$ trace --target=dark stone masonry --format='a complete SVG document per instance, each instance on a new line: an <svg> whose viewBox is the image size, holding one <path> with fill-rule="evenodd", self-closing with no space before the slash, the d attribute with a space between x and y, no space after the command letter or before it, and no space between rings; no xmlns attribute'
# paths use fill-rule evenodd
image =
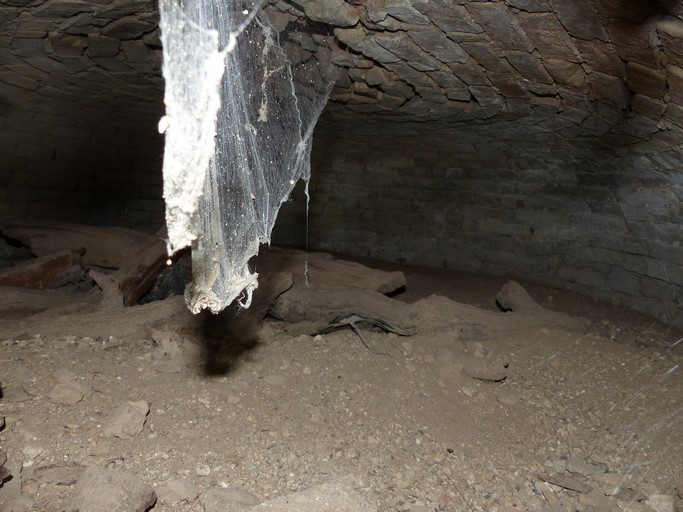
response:
<svg viewBox="0 0 683 512"><path fill-rule="evenodd" d="M683 7L676 1L601 0L285 0L267 2L266 9L278 30L305 18L315 33L288 32L299 57L326 47L339 76L314 138L309 240L313 248L396 261L520 277L568 288L639 311L683 327ZM164 110L157 3L151 0L0 0L0 215L25 214L95 224L113 224L153 231L163 223L161 172L163 140L155 127ZM305 207L296 201L286 204L274 238L282 243L303 244Z"/></svg>

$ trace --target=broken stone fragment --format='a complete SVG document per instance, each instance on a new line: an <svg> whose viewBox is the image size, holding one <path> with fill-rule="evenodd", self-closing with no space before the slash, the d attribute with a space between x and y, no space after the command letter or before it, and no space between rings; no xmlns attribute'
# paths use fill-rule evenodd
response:
<svg viewBox="0 0 683 512"><path fill-rule="evenodd" d="M53 388L50 394L50 398L53 402L65 405L74 405L82 400L88 391L84 386L76 382L69 381L56 384Z"/></svg>
<svg viewBox="0 0 683 512"><path fill-rule="evenodd" d="M119 406L111 413L103 429L103 434L107 437L115 437L123 439L129 439L137 435L143 431L150 406L147 401L142 400L135 402L129 401Z"/></svg>
<svg viewBox="0 0 683 512"><path fill-rule="evenodd" d="M233 488L210 487L203 492L199 499L203 506L205 512L222 512L228 510L239 510L257 505L261 502L258 497L246 491Z"/></svg>
<svg viewBox="0 0 683 512"><path fill-rule="evenodd" d="M81 511L96 512L143 512L151 507L156 501L156 493L152 487L135 476L120 470L91 467L86 470L75 485L73 491L73 496L68 500L63 509L66 512L77 512Z"/></svg>

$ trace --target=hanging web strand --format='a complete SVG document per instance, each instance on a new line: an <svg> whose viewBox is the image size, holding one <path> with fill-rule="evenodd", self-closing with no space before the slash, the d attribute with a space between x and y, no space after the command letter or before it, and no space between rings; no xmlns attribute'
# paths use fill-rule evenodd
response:
<svg viewBox="0 0 683 512"><path fill-rule="evenodd" d="M218 313L238 297L241 306L248 307L257 284L257 274L250 272L249 260L258 253L260 243L268 243L280 206L289 196L296 181L310 178L310 154L313 128L330 92L329 51L321 45L315 52L296 43L306 29L302 21L292 22L279 34L259 3L230 0L160 0L164 48L164 75L166 79L167 131L164 173L170 253L190 244L192 248L193 282L186 288L186 300L193 313L206 308Z"/></svg>
<svg viewBox="0 0 683 512"><path fill-rule="evenodd" d="M305 284L308 288L309 284L309 271L308 264L309 242L309 224L310 202L309 186L310 180L306 180L305 185L306 207L305 234L305 249L304 272Z"/></svg>

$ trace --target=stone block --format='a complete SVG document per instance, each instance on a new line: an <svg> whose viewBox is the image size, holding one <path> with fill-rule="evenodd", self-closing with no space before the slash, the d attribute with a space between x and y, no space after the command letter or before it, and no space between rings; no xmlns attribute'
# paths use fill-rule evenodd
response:
<svg viewBox="0 0 683 512"><path fill-rule="evenodd" d="M644 277L640 277L640 290L642 295L662 301L667 302L675 302L679 295L680 291L678 286L664 281Z"/></svg>
<svg viewBox="0 0 683 512"><path fill-rule="evenodd" d="M659 131L660 129L659 123L646 117L637 114L629 117L621 126L623 131L640 139L643 139Z"/></svg>
<svg viewBox="0 0 683 512"><path fill-rule="evenodd" d="M69 74L68 68L67 68L60 62L44 54L39 54L34 56L25 58L24 61L32 67L49 74L60 76Z"/></svg>
<svg viewBox="0 0 683 512"><path fill-rule="evenodd" d="M35 17L28 11L23 11L15 23L14 37L19 38L42 38L46 36L48 31L56 24L55 19Z"/></svg>
<svg viewBox="0 0 683 512"><path fill-rule="evenodd" d="M143 20L136 16L127 16L113 21L106 25L101 31L104 36L125 40L136 39L141 37L146 33L153 31L157 27L153 24Z"/></svg>
<svg viewBox="0 0 683 512"><path fill-rule="evenodd" d="M613 45L616 49L616 53L626 62L635 62L648 67L654 67L658 65L659 57L655 54L655 50L650 44L651 32L644 24L617 18L611 18L606 21L606 27L609 33Z"/></svg>
<svg viewBox="0 0 683 512"><path fill-rule="evenodd" d="M397 33L393 34L387 33L377 33L372 36L372 40L390 52L409 64L410 66L419 71L433 71L441 68L441 63L422 50L413 40L403 33Z"/></svg>
<svg viewBox="0 0 683 512"><path fill-rule="evenodd" d="M581 60L571 39L564 28L559 22L556 16L550 13L536 14L521 13L517 18L522 28L531 42L540 53L544 59L557 59L577 63Z"/></svg>
<svg viewBox="0 0 683 512"><path fill-rule="evenodd" d="M412 2L405 0L394 0L389 2L386 0L367 0L365 3L365 9L370 20L383 26L387 26L385 22L388 16L407 24L426 25L430 25L430 20L412 5Z"/></svg>
<svg viewBox="0 0 683 512"><path fill-rule="evenodd" d="M629 103L629 92L624 80L618 77L608 75L594 71L588 76L591 87L591 96L597 100L621 108L626 108Z"/></svg>
<svg viewBox="0 0 683 512"><path fill-rule="evenodd" d="M533 50L533 46L524 33L518 26L517 23L504 3L493 2L489 3L476 3L470 2L465 6L472 16L484 29L495 45L501 48L509 50L517 50L529 52Z"/></svg>
<svg viewBox="0 0 683 512"><path fill-rule="evenodd" d="M504 59L494 52L490 44L474 42L461 43L461 45L470 55L474 59L487 70L496 73L512 73L514 68Z"/></svg>
<svg viewBox="0 0 683 512"><path fill-rule="evenodd" d="M444 32L449 33L479 34L484 32L483 28L476 22L467 10L461 5L456 5L456 3L450 0L431 0L429 1L420 1L413 4L416 9L428 16L431 21Z"/></svg>
<svg viewBox="0 0 683 512"><path fill-rule="evenodd" d="M593 70L612 76L624 76L626 72L625 63L617 53L612 45L601 41L589 41L575 40L574 42L587 65Z"/></svg>
<svg viewBox="0 0 683 512"><path fill-rule="evenodd" d="M0 71L0 82L1 82L15 86L27 91L36 91L38 88L38 83L36 79L30 78L16 73L11 71Z"/></svg>
<svg viewBox="0 0 683 512"><path fill-rule="evenodd" d="M683 261L683 246L663 243L656 241L647 241L647 249L648 253L652 258L664 261L673 264L681 264Z"/></svg>
<svg viewBox="0 0 683 512"><path fill-rule="evenodd" d="M662 99L666 90L666 73L662 70L657 70L632 62L628 62L626 67L627 75L627 81L629 89L637 93L657 99Z"/></svg>
<svg viewBox="0 0 683 512"><path fill-rule="evenodd" d="M97 18L91 13L83 13L67 19L61 22L59 26L59 31L65 33L77 35L88 35L95 30L105 25L111 21L108 19Z"/></svg>
<svg viewBox="0 0 683 512"><path fill-rule="evenodd" d="M591 0L573 0L569 2L564 0L550 0L552 8L554 9L560 22L571 35L579 39L590 41L596 39L603 41L608 41L608 35L604 28Z"/></svg>
<svg viewBox="0 0 683 512"><path fill-rule="evenodd" d="M135 41L124 41L121 43L121 47L126 58L126 61L130 63L148 63L150 60L150 56L149 51L145 43L141 40L137 40Z"/></svg>
<svg viewBox="0 0 683 512"><path fill-rule="evenodd" d="M458 78L468 85L473 85L477 86L486 85L490 85L490 82L487 77L484 68L480 65L474 59L470 58L465 64L450 63L448 66Z"/></svg>
<svg viewBox="0 0 683 512"><path fill-rule="evenodd" d="M417 31L408 31L410 37L421 49L445 64L454 63L464 63L468 60L469 56L462 48L459 44L448 38L444 33L439 30L428 30L423 28ZM400 56L400 54L393 52L394 53Z"/></svg>
<svg viewBox="0 0 683 512"><path fill-rule="evenodd" d="M667 105L662 101L644 95L636 94L631 98L631 107L633 111L643 115L653 120L659 120L664 113Z"/></svg>
<svg viewBox="0 0 683 512"><path fill-rule="evenodd" d="M45 44L45 40L41 38L13 38L11 42L11 47L16 56L28 58L45 53L44 52Z"/></svg>
<svg viewBox="0 0 683 512"><path fill-rule="evenodd" d="M518 9L525 12L535 13L542 12L547 12L551 11L551 7L548 3L548 0L507 0L507 4Z"/></svg>
<svg viewBox="0 0 683 512"><path fill-rule="evenodd" d="M91 58L100 57L112 57L118 54L120 45L120 39L100 35L90 34L87 39L87 53Z"/></svg>
<svg viewBox="0 0 683 512"><path fill-rule="evenodd" d="M502 107L504 103L502 95L498 93L494 87L476 86L470 86L469 91L476 100L478 104L485 108L491 107L496 108Z"/></svg>
<svg viewBox="0 0 683 512"><path fill-rule="evenodd" d="M567 265L562 265L557 270L555 276L566 283L575 283L592 288L600 288L604 286L605 280L604 274L590 267L584 268L578 268Z"/></svg>
<svg viewBox="0 0 683 512"><path fill-rule="evenodd" d="M54 32L50 32L48 37L49 45L46 49L49 53L53 53L58 57L77 57L81 55L86 44L85 38L80 36ZM51 52L49 51L51 47Z"/></svg>
<svg viewBox="0 0 683 512"><path fill-rule="evenodd" d="M306 16L312 20L340 27L348 27L356 25L359 20L359 13L353 6L341 0L303 0L298 3L304 9Z"/></svg>
<svg viewBox="0 0 683 512"><path fill-rule="evenodd" d="M544 67L541 60L537 54L532 54L525 52L513 51L509 51L505 53L506 60L524 77L531 81L546 84L552 84L553 80Z"/></svg>
<svg viewBox="0 0 683 512"><path fill-rule="evenodd" d="M657 31L663 52L666 57L667 64L672 65L683 66L683 49L679 43L683 38L683 21L673 17L665 17L657 25Z"/></svg>
<svg viewBox="0 0 683 512"><path fill-rule="evenodd" d="M380 45L369 36L364 29L361 24L353 28L334 28L334 34L341 42L371 59L383 64L390 63L399 62L401 59Z"/></svg>
<svg viewBox="0 0 683 512"><path fill-rule="evenodd" d="M559 84L585 93L590 90L590 86L587 81L587 77L584 68L579 64L569 61L554 59L545 59L543 61L545 68L554 80Z"/></svg>
<svg viewBox="0 0 683 512"><path fill-rule="evenodd" d="M395 73L405 82L415 87L435 87L436 83L426 73L419 71L404 63L394 63L386 65L387 68Z"/></svg>
<svg viewBox="0 0 683 512"><path fill-rule="evenodd" d="M100 67L107 71L114 72L130 72L131 68L124 62L114 57L92 57L92 60Z"/></svg>
<svg viewBox="0 0 683 512"><path fill-rule="evenodd" d="M123 2L113 2L110 0L105 0L100 3L111 4L111 6L97 10L96 16L100 18L112 20L121 18L125 16L138 14L142 12L158 10L158 4L152 0L127 0Z"/></svg>
<svg viewBox="0 0 683 512"><path fill-rule="evenodd" d="M525 99L529 98L529 94L527 90L513 74L505 73L489 73L488 76L492 84L495 85L506 98L521 98Z"/></svg>
<svg viewBox="0 0 683 512"><path fill-rule="evenodd" d="M61 0L57 2L47 2L41 6L33 10L32 13L36 16L57 19L63 18L65 19L79 14L85 12L89 12L95 9L90 0Z"/></svg>

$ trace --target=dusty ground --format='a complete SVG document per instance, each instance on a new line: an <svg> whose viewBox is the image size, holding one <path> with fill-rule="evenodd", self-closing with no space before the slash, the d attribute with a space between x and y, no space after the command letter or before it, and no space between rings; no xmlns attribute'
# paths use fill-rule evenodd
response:
<svg viewBox="0 0 683 512"><path fill-rule="evenodd" d="M349 486L372 511L503 511L524 510L683 511L683 333L635 314L563 291L527 285L528 292L543 306L587 319L587 327L580 332L539 326L532 320L511 332L484 328L400 337L379 332L342 330L312 337L288 335L285 323L267 319L257 344L249 345L218 337L210 341L156 332L155 336L97 339L70 336L44 337L39 331L0 341L1 416L6 424L0 435L0 460L13 475L0 490L0 510L61 510L85 467L119 468L151 485L158 496L154 511L239 510L225 498L220 506L210 502L205 491L215 488L248 490L256 501L264 501L325 483ZM505 279L404 268L409 281L401 300L411 302L432 292L495 311L495 294ZM461 349L476 357L489 352L508 360L508 376L503 382L478 381L462 372ZM135 426L135 408L143 410L144 429L138 433ZM130 401L138 403L126 415L114 409Z"/></svg>

